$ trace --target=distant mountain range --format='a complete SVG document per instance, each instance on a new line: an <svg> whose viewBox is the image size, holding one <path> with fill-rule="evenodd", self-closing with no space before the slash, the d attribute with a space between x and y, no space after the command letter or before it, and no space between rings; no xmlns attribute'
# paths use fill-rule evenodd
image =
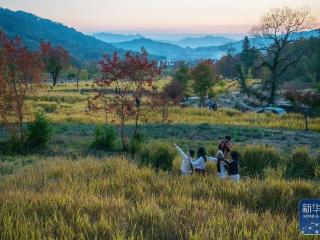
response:
<svg viewBox="0 0 320 240"><path fill-rule="evenodd" d="M105 42L96 39L96 38L84 34L66 26L60 23L54 22L50 20L41 18L35 15L21 11L13 11L6 9L0 8L0 29L6 32L9 37L14 37L19 36L23 41L26 46L32 49L37 49L41 40L49 41L54 45L61 45L70 52L70 54L82 60L97 60L101 58L103 54L110 54L116 51L123 53L123 51L115 48L114 46Z"/></svg>
<svg viewBox="0 0 320 240"><path fill-rule="evenodd" d="M137 51L143 47L150 53L156 55L160 56L165 56L170 59L175 60L181 60L192 61L200 59L219 59L226 53L228 49L232 49L236 53L241 51L243 41L230 41L226 43L221 45L212 46L196 47L198 48L183 47L170 43L152 40L144 38L141 38L130 41L118 43L112 43L115 47L127 50ZM291 38L293 39L304 38L306 39L312 37L320 37L320 33L319 30L314 30L293 34ZM252 45L258 48L264 45L268 44L268 40L261 38L251 38L250 41Z"/></svg>
<svg viewBox="0 0 320 240"><path fill-rule="evenodd" d="M229 38L221 36L214 36L206 35L208 36L198 37L187 37L177 41L163 40L158 40L152 39L155 41L160 42L169 43L182 47L198 48L199 47L218 46L233 42L237 41L236 40ZM99 32L101 33L95 33L91 35L98 39L108 43L118 43L136 40L139 39L146 39L146 37L140 34L132 34L128 35L124 34L119 34L103 32Z"/></svg>
<svg viewBox="0 0 320 240"><path fill-rule="evenodd" d="M146 49L150 54L160 56L164 56L167 58L175 60L182 59L189 59L189 54L191 54L192 50L193 49L187 49L173 44L156 41L149 39L143 38L139 38L141 39L137 39L130 41L118 43L113 43L114 46L125 50L139 51L142 47Z"/></svg>
<svg viewBox="0 0 320 240"><path fill-rule="evenodd" d="M144 38L141 38L130 41L118 43L112 43L116 48L120 48L126 50L139 51L143 47L151 54L159 56L164 56L168 59L175 60L179 60L192 61L200 59L218 59L225 54L227 49L231 47L241 50L242 45L242 41L238 41L218 46L204 47L195 48L195 49L188 47L183 47L170 43L162 42Z"/></svg>
<svg viewBox="0 0 320 240"><path fill-rule="evenodd" d="M145 37L140 34L136 34L132 35L133 34L128 35L122 34L118 34L102 32L98 32L100 33L96 33L92 34L92 36L102 41L109 43L116 43L130 41L141 38L143 38Z"/></svg>
<svg viewBox="0 0 320 240"><path fill-rule="evenodd" d="M41 18L32 14L21 11L13 11L6 9L0 8L0 29L6 32L10 37L14 37L18 36L22 39L26 46L32 49L37 49L41 40L49 41L54 45L60 45L69 51L71 55L81 60L89 61L101 59L103 54L113 54L116 50L120 55L124 54L124 50L140 51L143 46L153 59L163 59L178 60L193 61L201 59L218 59L225 54L226 50L232 48L237 52L241 51L242 45L242 41L235 41L229 38L218 36L190 37L174 42L160 41L148 39L139 34L131 35L127 35L107 33L98 33L90 36L56 22L46 19ZM303 38L320 37L319 30L315 30L297 34L292 37L297 39L301 34ZM263 39L251 39L252 45L259 46L267 42Z"/></svg>
<svg viewBox="0 0 320 240"><path fill-rule="evenodd" d="M206 36L202 37L188 37L181 40L180 41L172 42L171 43L178 45L182 47L186 47L195 48L201 47L218 46L233 42L235 42L235 40L221 36Z"/></svg>

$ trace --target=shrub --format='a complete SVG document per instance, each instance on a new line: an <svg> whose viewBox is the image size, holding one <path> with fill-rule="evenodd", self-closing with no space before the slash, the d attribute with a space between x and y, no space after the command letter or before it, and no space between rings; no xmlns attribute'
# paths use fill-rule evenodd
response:
<svg viewBox="0 0 320 240"><path fill-rule="evenodd" d="M113 150L115 146L115 142L117 138L117 133L115 128L111 126L97 126L95 130L95 139L92 146L97 149L106 150Z"/></svg>
<svg viewBox="0 0 320 240"><path fill-rule="evenodd" d="M151 166L157 170L162 170L167 171L171 170L173 165L173 161L175 157L176 152L174 148L172 146L165 142L161 141L151 141L151 142L143 146L140 152L140 160L142 165L147 165Z"/></svg>
<svg viewBox="0 0 320 240"><path fill-rule="evenodd" d="M291 178L298 178L302 177L307 178L312 178L315 176L316 172L316 159L309 155L309 149L305 147L301 147L296 149L295 150L292 154L287 163L286 172L286 177Z"/></svg>
<svg viewBox="0 0 320 240"><path fill-rule="evenodd" d="M51 138L52 136L53 129L50 122L47 118L42 112L38 111L35 116L35 121L32 123L28 125L28 130L26 142L26 145L31 148L38 147L45 147Z"/></svg>
<svg viewBox="0 0 320 240"><path fill-rule="evenodd" d="M247 145L242 152L240 160L241 172L241 174L251 176L262 176L265 169L269 168L270 169L275 169L280 165L281 161L281 156L279 152L272 147L261 145L252 146L254 145Z"/></svg>

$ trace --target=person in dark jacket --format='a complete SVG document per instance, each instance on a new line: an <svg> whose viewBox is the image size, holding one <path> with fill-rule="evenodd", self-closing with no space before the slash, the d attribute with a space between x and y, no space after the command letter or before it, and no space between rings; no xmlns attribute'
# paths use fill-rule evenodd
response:
<svg viewBox="0 0 320 240"><path fill-rule="evenodd" d="M234 181L239 182L240 178L239 171L239 161L238 163L239 156L238 152L234 151L232 151L231 154L231 161L227 161L226 164L226 168L228 172L228 177Z"/></svg>

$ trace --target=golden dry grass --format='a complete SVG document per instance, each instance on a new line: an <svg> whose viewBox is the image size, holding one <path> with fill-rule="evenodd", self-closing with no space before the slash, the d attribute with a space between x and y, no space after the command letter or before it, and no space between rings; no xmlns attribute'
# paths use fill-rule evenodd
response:
<svg viewBox="0 0 320 240"><path fill-rule="evenodd" d="M245 180L238 184L227 181L221 182L211 175L204 177L194 176L184 177L178 175L177 161L173 173L155 172L148 168L139 168L122 157L115 157L110 159L96 159L88 158L77 161L72 161L59 158L50 158L18 171L14 175L3 178L0 183L0 239L188 239L305 239L299 232L296 218L298 201L303 197L316 197L320 195L320 190L316 183L301 181L286 181L281 179L253 180ZM311 240L317 237L306 237Z"/></svg>

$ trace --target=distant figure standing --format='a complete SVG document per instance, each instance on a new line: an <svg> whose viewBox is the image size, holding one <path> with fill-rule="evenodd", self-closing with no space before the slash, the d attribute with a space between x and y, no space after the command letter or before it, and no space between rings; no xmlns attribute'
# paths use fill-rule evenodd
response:
<svg viewBox="0 0 320 240"><path fill-rule="evenodd" d="M215 102L211 99L208 99L207 104L207 106L209 110L213 110L216 111L217 110L217 106Z"/></svg>
<svg viewBox="0 0 320 240"><path fill-rule="evenodd" d="M222 151L224 155L225 158L228 158L228 156L231 150L232 145L231 144L231 136L227 135L228 136L225 136L224 140L218 145L218 149Z"/></svg>
<svg viewBox="0 0 320 240"><path fill-rule="evenodd" d="M194 156L195 152L194 150L189 150L189 154L187 155L180 147L175 144L174 145L175 147L178 152L182 158L182 161L180 169L181 169L182 175L191 175L192 173L192 166L190 162L193 160L194 160Z"/></svg>
<svg viewBox="0 0 320 240"><path fill-rule="evenodd" d="M227 161L226 167L228 171L228 177L230 178L234 181L239 182L240 178L239 171L239 164L238 160L239 156L238 152L234 151L232 151L231 154L231 161Z"/></svg>

